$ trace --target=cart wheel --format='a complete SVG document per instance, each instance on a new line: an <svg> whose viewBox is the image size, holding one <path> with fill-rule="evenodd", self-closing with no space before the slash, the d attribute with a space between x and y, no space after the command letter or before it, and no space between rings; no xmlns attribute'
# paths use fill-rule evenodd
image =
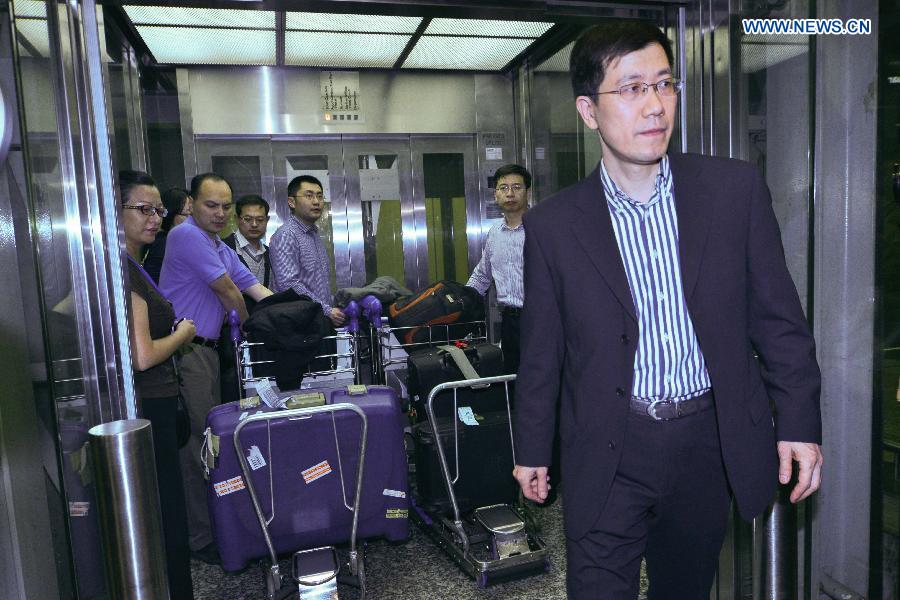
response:
<svg viewBox="0 0 900 600"><path fill-rule="evenodd" d="M274 600L281 588L281 577L271 571L268 567L264 567L264 572L263 572L266 588L266 596L267 600Z"/></svg>
<svg viewBox="0 0 900 600"><path fill-rule="evenodd" d="M488 575L484 572L480 572L477 578L477 586L483 589L488 586Z"/></svg>

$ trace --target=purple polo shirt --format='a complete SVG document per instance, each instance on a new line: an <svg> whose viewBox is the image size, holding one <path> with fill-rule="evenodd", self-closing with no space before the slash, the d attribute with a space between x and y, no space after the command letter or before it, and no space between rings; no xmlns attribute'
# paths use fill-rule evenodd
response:
<svg viewBox="0 0 900 600"><path fill-rule="evenodd" d="M209 285L226 272L238 288L242 291L258 283L257 279L240 261L236 253L219 239L213 240L208 234L198 227L192 217L169 231L160 277L160 286L165 296L173 305L177 318L185 317L193 320L199 336L218 340L225 315L224 309L218 297Z"/></svg>

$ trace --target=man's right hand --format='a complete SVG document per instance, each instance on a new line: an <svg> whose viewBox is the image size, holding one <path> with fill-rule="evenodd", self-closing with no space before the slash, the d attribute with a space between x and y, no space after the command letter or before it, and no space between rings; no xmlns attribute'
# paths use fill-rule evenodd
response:
<svg viewBox="0 0 900 600"><path fill-rule="evenodd" d="M518 482L522 490L524 496L528 499L538 503L543 503L546 499L550 489L548 471L548 467L530 467L517 465L514 467L513 476Z"/></svg>
<svg viewBox="0 0 900 600"><path fill-rule="evenodd" d="M340 327L344 325L346 321L346 316L339 308L333 307L329 315L329 317L335 327Z"/></svg>

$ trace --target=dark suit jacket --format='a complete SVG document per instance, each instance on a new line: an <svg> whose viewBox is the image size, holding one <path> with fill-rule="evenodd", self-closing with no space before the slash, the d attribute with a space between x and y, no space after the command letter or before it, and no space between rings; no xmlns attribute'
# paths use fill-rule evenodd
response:
<svg viewBox="0 0 900 600"><path fill-rule="evenodd" d="M714 390L723 458L728 478L742 516L750 520L772 501L777 483L776 439L821 443L820 378L813 341L793 283L786 267L780 235L766 184L754 166L734 160L692 155L670 155L678 223L679 253L685 297ZM577 539L590 530L606 500L622 449L639 329L631 294L602 189L598 168L586 179L536 206L525 215L526 237L524 256L525 303L522 318L521 364L516 389L515 435L517 463L526 466L550 466L557 398L560 403L561 462L567 535ZM770 414L770 400L775 405L775 425Z"/></svg>

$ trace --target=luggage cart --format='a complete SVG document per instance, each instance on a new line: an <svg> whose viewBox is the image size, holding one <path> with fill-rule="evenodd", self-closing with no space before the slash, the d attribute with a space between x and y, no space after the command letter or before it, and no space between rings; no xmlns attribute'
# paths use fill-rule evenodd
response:
<svg viewBox="0 0 900 600"><path fill-rule="evenodd" d="M372 374L373 382L390 386L395 388L399 385L405 388L405 367L409 353L417 350L461 342L472 344L487 341L487 321L477 321L421 326L393 327L389 325L387 317L382 317L378 327L372 325L369 332L372 348ZM410 344L401 344L399 340L403 334L414 329L426 330L428 334L427 341ZM473 331L462 337L451 337L451 327L465 326ZM403 398L407 397L398 391ZM391 377L392 371L395 377Z"/></svg>
<svg viewBox="0 0 900 600"><path fill-rule="evenodd" d="M504 384L506 396L507 415L510 419L510 444L514 444L508 384L516 379L513 374L442 383L434 387L428 395L426 407L445 484L452 508L452 519L444 514L431 513L414 502L412 514L430 537L451 556L456 563L483 588L496 583L529 576L549 571L550 566L549 549L537 533L510 504L496 504L478 507L466 514L461 514L453 486L461 473L458 458L458 421L454 427L454 440L455 472L451 475L450 466L434 413L435 397L443 391L453 390L454 414L457 408L456 389ZM512 456L515 465L515 449L513 445Z"/></svg>
<svg viewBox="0 0 900 600"><path fill-rule="evenodd" d="M309 369L304 373L300 389L342 386L361 383L359 376L359 359L358 355L359 339L358 334L341 327L335 335L322 337L322 341L335 340L336 352L317 355L310 365L321 365L321 361L327 361L328 368ZM251 353L252 347L262 347L263 343L243 341L235 344L236 360L238 375L239 397L242 398L248 395L248 388L254 388L258 382L268 378L255 375L254 367L267 364L273 364L273 360L253 360Z"/></svg>
<svg viewBox="0 0 900 600"><path fill-rule="evenodd" d="M361 418L360 449L352 510L352 522L349 557L347 565L350 577L348 582L359 587L361 600L365 600L365 578L364 555L357 548L357 535L368 430L368 419L361 407L348 403L335 404L253 414L246 417L236 426L233 435L233 445L241 467L244 481L269 552L270 564L264 571L267 600L280 600L292 597L302 600L310 600L322 598L338 599L337 580L341 567L336 548L330 546L295 551L292 558L292 577L295 587L291 587L286 576L281 574L278 559L268 527L269 522L263 511L253 480L251 469L240 441L240 433L248 424L256 422L269 422L275 419L305 419L319 413L336 413L340 411L351 411Z"/></svg>

